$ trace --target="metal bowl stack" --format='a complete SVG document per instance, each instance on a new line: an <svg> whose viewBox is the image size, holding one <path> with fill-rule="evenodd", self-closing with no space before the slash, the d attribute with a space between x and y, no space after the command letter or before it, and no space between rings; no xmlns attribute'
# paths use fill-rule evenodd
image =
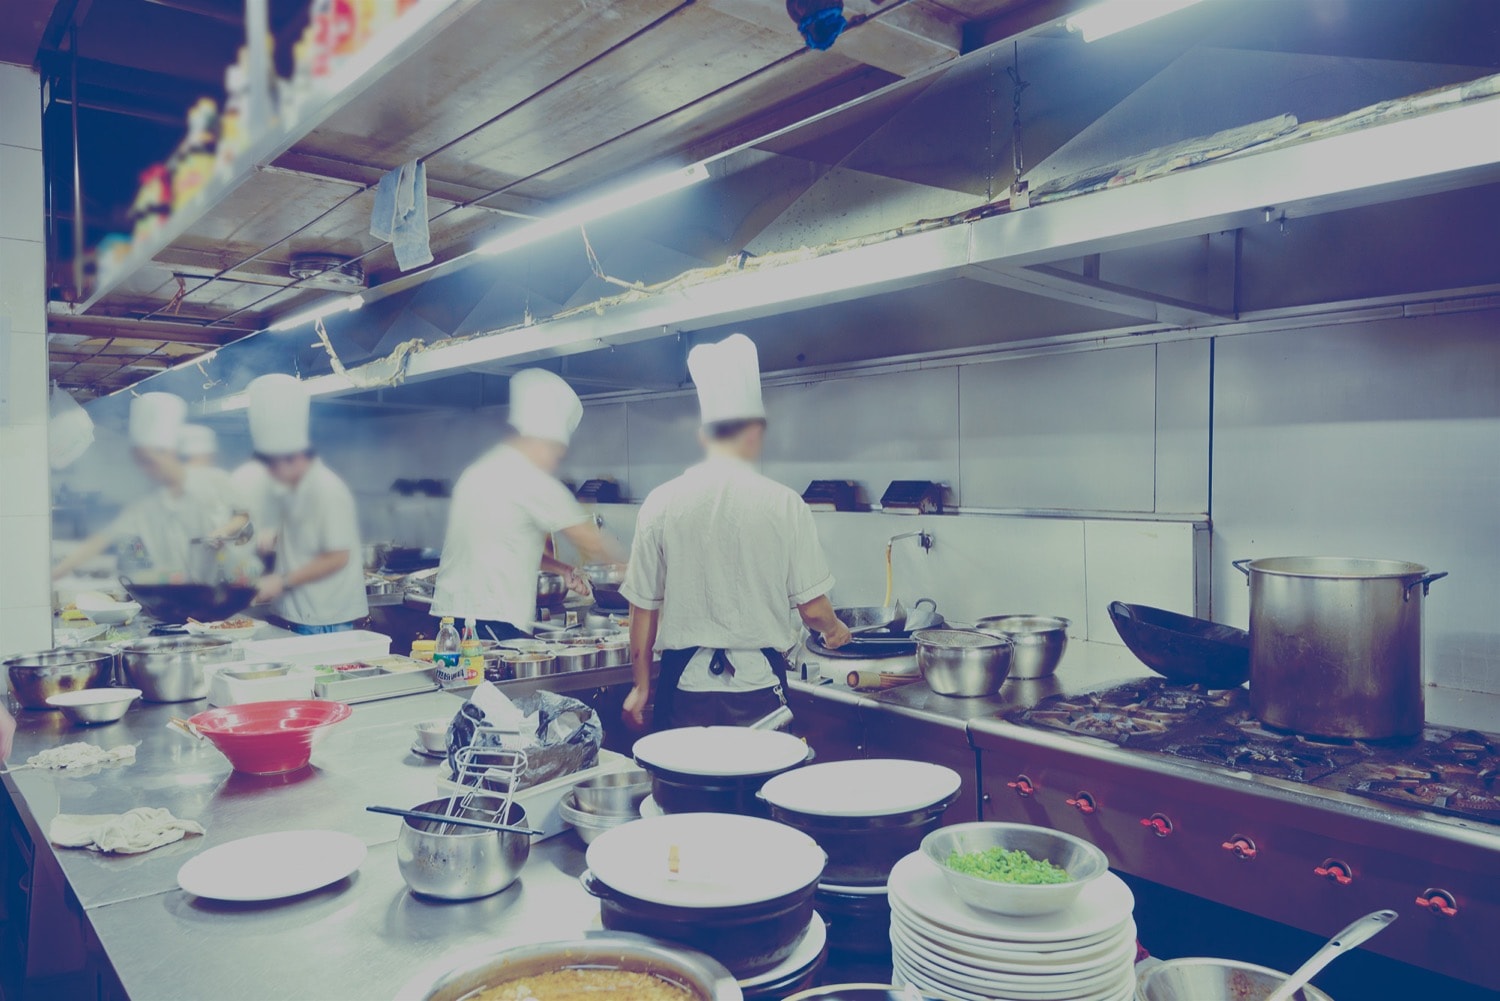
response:
<svg viewBox="0 0 1500 1001"><path fill-rule="evenodd" d="M958 697L980 697L996 695L1011 670L1012 644L1007 638L980 631L943 628L924 630L913 634L912 639L916 643L918 668L931 689L939 695Z"/></svg>
<svg viewBox="0 0 1500 1001"><path fill-rule="evenodd" d="M649 774L640 769L628 769L579 781L558 807L563 820L573 826L585 844L591 844L600 834L639 818L641 804L652 789Z"/></svg>

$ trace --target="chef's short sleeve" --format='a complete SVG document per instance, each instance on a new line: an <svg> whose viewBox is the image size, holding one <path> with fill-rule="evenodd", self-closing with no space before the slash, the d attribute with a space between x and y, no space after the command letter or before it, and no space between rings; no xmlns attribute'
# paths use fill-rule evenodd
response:
<svg viewBox="0 0 1500 1001"><path fill-rule="evenodd" d="M589 520L586 512L566 486L554 478L539 471L533 480L515 493L531 519L546 533L556 532L582 524Z"/></svg>
<svg viewBox="0 0 1500 1001"><path fill-rule="evenodd" d="M621 589L621 595L634 606L650 611L661 609L664 600L666 577L666 561L661 542L660 521L656 508L649 496L639 512L626 578Z"/></svg>
<svg viewBox="0 0 1500 1001"><path fill-rule="evenodd" d="M834 585L834 579L817 535L816 527L810 510L799 497L790 506L790 521L787 586L788 599L791 607L797 607L829 593Z"/></svg>

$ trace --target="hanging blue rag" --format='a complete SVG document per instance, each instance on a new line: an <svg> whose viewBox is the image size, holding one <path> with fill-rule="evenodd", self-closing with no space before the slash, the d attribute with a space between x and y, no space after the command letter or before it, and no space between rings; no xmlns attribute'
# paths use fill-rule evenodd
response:
<svg viewBox="0 0 1500 1001"><path fill-rule="evenodd" d="M416 159L386 173L378 184L371 213L370 232L372 236L391 243L398 267L404 271L430 263L433 259L429 242L425 164Z"/></svg>

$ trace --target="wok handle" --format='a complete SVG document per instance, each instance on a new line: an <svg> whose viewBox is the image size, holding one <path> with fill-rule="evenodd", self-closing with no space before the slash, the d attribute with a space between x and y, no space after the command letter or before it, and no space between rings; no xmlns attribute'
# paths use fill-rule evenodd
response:
<svg viewBox="0 0 1500 1001"><path fill-rule="evenodd" d="M602 900L610 900L610 895L607 889L594 875L591 870L586 869L577 877L583 889L592 896Z"/></svg>
<svg viewBox="0 0 1500 1001"><path fill-rule="evenodd" d="M1403 599L1409 602L1412 590L1420 585L1425 598L1430 592L1430 585L1434 582L1448 576L1450 572L1440 572L1432 574L1427 574L1406 585L1403 592Z"/></svg>
<svg viewBox="0 0 1500 1001"><path fill-rule="evenodd" d="M923 597L914 602L913 609L920 609L925 605L930 607L933 612L937 612L937 604L934 599Z"/></svg>

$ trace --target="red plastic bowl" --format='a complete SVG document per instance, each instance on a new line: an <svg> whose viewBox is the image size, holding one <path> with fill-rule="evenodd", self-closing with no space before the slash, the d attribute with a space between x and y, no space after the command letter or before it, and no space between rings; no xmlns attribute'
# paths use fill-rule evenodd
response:
<svg viewBox="0 0 1500 1001"><path fill-rule="evenodd" d="M349 717L353 710L343 703L314 700L285 700L254 703L210 709L192 716L187 722L209 740L227 757L235 770L249 774L266 775L292 771L309 764L313 742L329 727Z"/></svg>

